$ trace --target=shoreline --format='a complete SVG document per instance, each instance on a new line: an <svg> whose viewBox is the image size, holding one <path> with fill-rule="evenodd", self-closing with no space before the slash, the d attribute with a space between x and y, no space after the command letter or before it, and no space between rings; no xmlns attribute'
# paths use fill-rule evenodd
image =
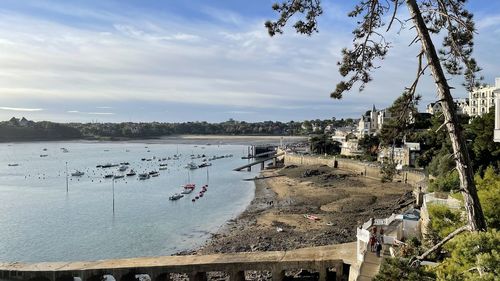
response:
<svg viewBox="0 0 500 281"><path fill-rule="evenodd" d="M208 239L204 245L196 249L178 253L179 255L194 254L200 255L207 254L264 251L283 251L309 247L348 243L356 240L356 227L372 217L384 217L401 210L394 203L402 201L412 201L411 186L399 183L382 183L378 180L363 177L344 171L320 165L302 166L292 165L278 170L266 170L260 173L262 177L281 175L277 177L255 180L255 191L254 198L246 209L234 219L230 220ZM319 220L305 219L304 214L311 214L317 216Z"/></svg>
<svg viewBox="0 0 500 281"><path fill-rule="evenodd" d="M173 135L171 136L167 136L146 138L113 138L109 139L103 138L97 138L93 139L89 138L65 139L44 139L22 140L1 140L0 144L4 144L44 142L52 143L63 142L78 142L101 143L118 143L122 142L129 143L167 144L190 144L203 145L208 144L212 145L223 144L235 145L260 144L279 144L282 138L285 143L297 142L307 140L308 136L288 136L266 135Z"/></svg>

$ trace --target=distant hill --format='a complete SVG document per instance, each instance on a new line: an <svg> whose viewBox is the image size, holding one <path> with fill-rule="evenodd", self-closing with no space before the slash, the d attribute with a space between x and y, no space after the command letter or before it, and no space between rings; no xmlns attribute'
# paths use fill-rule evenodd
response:
<svg viewBox="0 0 500 281"><path fill-rule="evenodd" d="M44 121L42 122L36 122L30 121L24 118L18 119L14 117L8 121L0 122L0 142L17 141L30 141L53 140L60 140L77 139L82 138L82 135L78 129L62 124Z"/></svg>
<svg viewBox="0 0 500 281"><path fill-rule="evenodd" d="M332 119L297 122L292 121L286 122L273 121L251 122L238 121L231 119L227 121L218 123L198 122L170 123L159 122L139 123L126 122L120 123L75 123L63 124L44 121L40 122L29 121L24 117L20 119L13 118L8 121L0 122L0 142L15 141L54 140L83 139L113 140L157 138L164 136L193 134L198 135L225 135L266 136L287 135L291 136L324 133L332 133L336 128L355 125L358 121L349 118L340 120Z"/></svg>

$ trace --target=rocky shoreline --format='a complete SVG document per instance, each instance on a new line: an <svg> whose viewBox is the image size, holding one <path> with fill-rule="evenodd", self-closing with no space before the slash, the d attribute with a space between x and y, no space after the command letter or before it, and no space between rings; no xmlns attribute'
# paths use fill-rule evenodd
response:
<svg viewBox="0 0 500 281"><path fill-rule="evenodd" d="M385 183L322 165L306 166L296 166L292 165L276 171L264 171L261 176L270 178L256 180L255 197L246 210L235 219L230 221L209 239L206 244L199 249L179 254L202 254L265 251L282 251L307 247L345 243L355 241L356 227L372 217L381 218L401 210L401 205L395 202L409 202L413 199L411 195L411 187L400 183ZM310 214L316 216L318 220L305 219L304 214Z"/></svg>

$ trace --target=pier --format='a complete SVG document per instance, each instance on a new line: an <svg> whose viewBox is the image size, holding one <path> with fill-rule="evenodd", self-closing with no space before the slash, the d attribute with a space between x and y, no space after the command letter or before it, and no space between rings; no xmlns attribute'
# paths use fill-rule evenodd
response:
<svg viewBox="0 0 500 281"><path fill-rule="evenodd" d="M279 157L284 155L284 153L276 153L275 150L272 154L271 152L262 153L266 155L273 154L275 154L271 156L263 159L257 160L253 162L247 164L233 169L235 171L240 171L244 169L246 169L249 171L250 171L252 166L256 165L261 164L261 170L263 170L266 161L270 161L270 160L274 161L274 165L276 165L276 159Z"/></svg>
<svg viewBox="0 0 500 281"><path fill-rule="evenodd" d="M266 271L271 272L273 280L284 280L286 270L304 269L313 272L317 272L320 281L332 280L339 281L348 280L350 266L355 262L356 244L352 243L300 249L289 251L255 252L224 254L181 256L165 256L107 260L84 262L49 262L29 264L17 263L0 263L0 279L4 280L57 281L99 281L105 279L104 276L112 276L117 281L132 281L143 275L148 275L151 281L171 281L173 274L186 274L191 281L202 281L207 280L207 272L225 272L230 276L230 280L241 281L245 280L245 271Z"/></svg>

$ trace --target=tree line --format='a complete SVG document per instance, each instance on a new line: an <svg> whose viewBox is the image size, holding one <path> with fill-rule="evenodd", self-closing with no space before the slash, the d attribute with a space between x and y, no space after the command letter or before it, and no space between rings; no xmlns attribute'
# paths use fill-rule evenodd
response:
<svg viewBox="0 0 500 281"><path fill-rule="evenodd" d="M140 123L125 122L121 123L72 123L64 124L44 121L20 123L14 118L9 121L0 122L0 141L58 140L71 139L122 139L155 138L164 136L190 134L211 135L286 135L290 136L299 135L305 135L331 128L349 126L353 126L357 120L351 119L334 119L297 121L282 122L278 121L248 122L231 119L220 123L211 123L203 121L195 122L169 123L158 122Z"/></svg>

